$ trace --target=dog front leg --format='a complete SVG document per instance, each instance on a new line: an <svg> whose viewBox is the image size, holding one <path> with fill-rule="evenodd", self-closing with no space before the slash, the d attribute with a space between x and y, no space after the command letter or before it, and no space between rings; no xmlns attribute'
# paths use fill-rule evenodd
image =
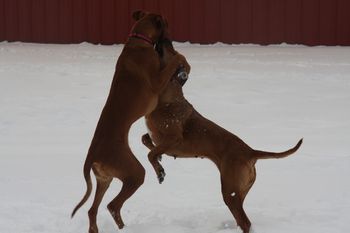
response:
<svg viewBox="0 0 350 233"><path fill-rule="evenodd" d="M157 175L158 180L160 184L164 181L165 173L164 169L158 160L161 155L165 153L172 147L176 146L180 140L180 138L178 137L171 137L173 138L168 138L161 144L157 146L152 149L151 150L148 155L148 158L154 169Z"/></svg>
<svg viewBox="0 0 350 233"><path fill-rule="evenodd" d="M150 136L147 132L146 134L143 135L141 141L142 139L142 143L150 150L154 149L155 147L155 145L154 145ZM160 155L158 158L159 162L160 161L162 160L162 156Z"/></svg>
<svg viewBox="0 0 350 233"><path fill-rule="evenodd" d="M155 147L152 141L152 139L151 139L149 134L147 133L143 135L141 141L142 139L142 142L147 148L151 150Z"/></svg>

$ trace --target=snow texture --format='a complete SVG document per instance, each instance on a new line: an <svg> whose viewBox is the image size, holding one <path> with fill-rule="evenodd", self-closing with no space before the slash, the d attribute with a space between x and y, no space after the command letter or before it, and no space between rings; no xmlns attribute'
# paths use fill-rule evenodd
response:
<svg viewBox="0 0 350 233"><path fill-rule="evenodd" d="M192 66L192 71L184 88L185 95L199 112L240 137L252 147L259 150L280 151L293 147L302 136L305 141L296 154L282 160L264 160L257 163L257 181L245 200L245 209L252 222L252 232L257 233L341 233L350 232L350 151L350 47L313 47L282 45L267 46L218 44L206 45L174 44L178 50L185 55ZM116 61L123 46L97 46L88 44L72 45L48 45L0 42L0 233L86 233L88 225L87 211L90 206L92 197L79 211L73 220L69 214L85 192L82 167L98 119L108 93ZM122 210L126 228L120 232L129 233L229 233L241 232L221 197L219 174L214 164L205 159L173 159L164 155L162 162L167 174L164 183L159 185L155 174L147 158L147 150L142 144L140 138L147 131L142 118L132 127L129 138L132 149L146 169L146 179L144 184L132 198L127 201ZM101 233L119 232L106 208L106 204L119 192L121 185L120 181L115 181L108 191L100 207L98 222Z"/></svg>

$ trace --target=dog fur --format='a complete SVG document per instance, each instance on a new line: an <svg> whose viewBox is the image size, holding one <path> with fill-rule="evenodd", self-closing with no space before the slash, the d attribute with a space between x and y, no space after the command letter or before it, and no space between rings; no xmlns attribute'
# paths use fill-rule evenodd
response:
<svg viewBox="0 0 350 233"><path fill-rule="evenodd" d="M175 54L169 63L165 66L161 68L158 54L152 45L146 41L136 37L129 37L118 59L115 72L108 97L99 120L85 161L83 170L84 176L87 186L87 190L83 198L73 210L72 217L81 206L86 202L92 191L92 184L90 174L91 168L96 178L97 187L96 192L92 206L88 212L89 220L89 233L98 233L96 221L97 211L103 197L113 178L117 178L123 182L123 184L120 192L107 206L113 218L120 229L124 227L124 223L121 216L120 211L124 203L144 182L145 170L130 149L128 142L128 135L130 127L137 119L152 112L156 106L158 101L158 97L168 83L170 78L179 66L185 66L188 72L190 68L185 58L179 54ZM133 13L133 17L136 21L132 29L132 33L145 36L156 43L164 37L168 36L166 21L159 15L140 11Z"/></svg>
<svg viewBox="0 0 350 233"><path fill-rule="evenodd" d="M158 160L163 153L171 156L184 158L189 157L204 157L209 159L214 162L220 172L222 195L225 203L228 207L244 233L248 233L250 229L251 223L246 214L243 208L243 202L248 192L252 186L256 178L255 164L258 159L277 158L283 158L297 151L302 143L302 139L298 142L296 146L284 152L278 153L268 152L255 150L250 147L238 137L204 117L193 108L193 106L183 97L182 87L174 75L160 96L158 104L155 110L146 116L146 124L150 133L143 136L141 142L150 149L148 157L158 177L160 183L164 180L165 172ZM175 53L171 43L164 43L159 45L163 51L162 62L164 67Z"/></svg>

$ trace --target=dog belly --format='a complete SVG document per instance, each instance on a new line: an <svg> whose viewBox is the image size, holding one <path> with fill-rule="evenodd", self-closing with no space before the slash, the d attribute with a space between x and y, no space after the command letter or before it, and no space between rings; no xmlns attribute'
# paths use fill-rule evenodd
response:
<svg viewBox="0 0 350 233"><path fill-rule="evenodd" d="M192 152L187 149L183 144L184 143L180 143L180 144L173 147L166 151L165 154L170 156L184 158L197 157L200 155L196 155ZM150 128L153 128L150 124L146 117L146 127L149 135L151 139L155 146L158 146L161 142L163 139L160 132L158 132Z"/></svg>
<svg viewBox="0 0 350 233"><path fill-rule="evenodd" d="M199 150L197 145L190 142L185 139L187 138L184 138L184 140L178 144L177 144L173 147L169 148L168 152L167 150L166 153L167 155L171 156L175 156L179 158L203 158L208 157L203 151Z"/></svg>
<svg viewBox="0 0 350 233"><path fill-rule="evenodd" d="M166 155L176 158L200 158L204 159L202 158L207 158L207 157L200 155L195 155L191 153L185 153L182 151L170 151L166 153Z"/></svg>

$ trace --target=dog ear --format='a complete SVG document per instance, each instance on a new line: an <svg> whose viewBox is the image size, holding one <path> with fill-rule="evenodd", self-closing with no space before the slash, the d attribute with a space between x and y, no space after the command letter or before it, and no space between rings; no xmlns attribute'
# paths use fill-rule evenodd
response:
<svg viewBox="0 0 350 233"><path fill-rule="evenodd" d="M146 12L145 12L141 10L136 10L138 11L134 11L132 15L133 19L137 21L146 15Z"/></svg>

